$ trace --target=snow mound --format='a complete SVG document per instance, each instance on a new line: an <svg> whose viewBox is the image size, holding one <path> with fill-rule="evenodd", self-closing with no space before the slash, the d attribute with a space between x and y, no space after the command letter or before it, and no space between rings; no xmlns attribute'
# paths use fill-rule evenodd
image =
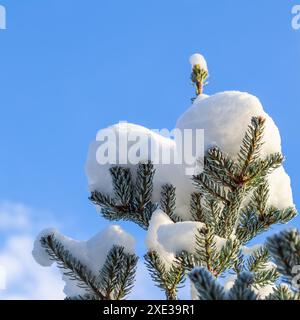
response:
<svg viewBox="0 0 300 320"><path fill-rule="evenodd" d="M97 191L109 193L113 191L109 169L111 167L117 165L134 169L136 164L150 160L159 164L163 152L169 153L170 155L174 154L175 144L173 140L164 137L142 126L125 122L121 122L101 130L97 133L96 140L91 143L88 153L85 169L88 181L90 191L99 190ZM101 148L107 147L107 137L110 138L111 149L115 150L115 154L112 153L110 158L104 163L106 159L101 158ZM163 169L160 165L156 166L158 180L160 176L162 180L166 179L170 174L166 165ZM134 146L139 147L139 154L135 155L136 148ZM139 137L138 146L136 143Z"/></svg>
<svg viewBox="0 0 300 320"><path fill-rule="evenodd" d="M184 222L180 222L169 224L162 225L157 229L158 242L163 246L166 251L175 253L179 253L182 251L195 252L197 230L201 229L205 226L203 223L190 221L186 221Z"/></svg>
<svg viewBox="0 0 300 320"><path fill-rule="evenodd" d="M200 128L205 130L205 150L216 145L222 150L234 158L239 151L242 140L253 116L263 116L266 120L264 143L261 154L263 157L275 152L281 152L281 141L279 131L271 117L265 112L259 100L254 96L247 93L235 91L228 91L215 94L211 96L206 96L198 98L193 104L177 121L176 127L180 129L193 129Z"/></svg>
<svg viewBox="0 0 300 320"><path fill-rule="evenodd" d="M291 185L291 180L283 167L279 167L279 168L275 170L268 176L269 190L270 197L269 198L269 204L281 210L290 207L295 207L293 200L292 190Z"/></svg>
<svg viewBox="0 0 300 320"><path fill-rule="evenodd" d="M64 246L65 250L68 250L72 256L76 258L89 268L88 269L95 275L97 275L104 264L108 253L113 246L116 245L123 246L128 253L133 253L134 251L135 242L134 238L123 230L117 225L112 225L103 231L100 232L90 239L86 241L78 241L60 234L56 229L47 229L43 231L37 236L32 253L35 260L42 266L51 266L54 262L49 256L45 250L41 245L40 240L43 237L50 235L54 235L57 240ZM86 293L84 289L77 286L77 282L63 275L63 279L65 282L64 293L68 296L72 296Z"/></svg>
<svg viewBox="0 0 300 320"><path fill-rule="evenodd" d="M179 164L175 164L174 158L176 153L176 145L174 140L163 136L142 126L129 123L119 123L105 129L99 131L95 140L90 145L86 162L85 170L88 181L89 190L92 191L96 190L108 194L112 194L113 190L112 181L109 170L112 166L119 165L132 169L133 178L135 178L136 165L132 163L132 155L136 141L128 141L127 145L119 142L126 141L126 138L132 139L139 137L138 147L140 151L136 163L150 160L154 163L155 173L153 184L153 193L152 200L156 203L160 202L161 187L165 184L171 184L176 187L181 186L177 191L176 208L176 214L185 219L189 219L189 199L185 200L194 190L190 176L185 176L185 167ZM115 163L110 162L105 164L99 163L99 150L102 146L105 147L106 141L101 138L106 135L114 135L116 138L112 143L116 150ZM124 149L127 151L129 160L126 164L122 164ZM170 164L165 164L160 161L164 156L169 156L170 160Z"/></svg>
<svg viewBox="0 0 300 320"><path fill-rule="evenodd" d="M193 129L195 134L196 129L204 129L204 150L216 146L235 159L240 147L244 136L253 116L262 116L266 119L265 130L261 155L263 157L276 152L281 152L281 140L278 128L272 119L264 110L258 98L245 92L227 91L210 96L206 95L201 95L197 97L191 107L179 117L175 130ZM162 159L159 157L163 151L172 155L176 154L178 147L173 139L167 138L144 127L128 123L120 123L106 129L99 131L96 140L90 146L86 163L86 172L90 191L98 190L107 193L113 193L111 178L108 170L113 164L99 164L99 147L106 142L99 141L105 130L110 129L119 137L115 142L117 153L116 157L119 161L120 148L130 149L134 144L134 140L129 142L127 146L123 144L118 145L118 141L128 135L146 137L139 142L141 152L137 160L141 161ZM175 213L184 220L192 220L189 210L190 194L195 191L190 176L186 175L184 164L173 164L171 155L171 164L155 163L156 172L154 180L153 202L159 202L162 184L170 183L176 187L176 208ZM282 209L294 205L291 187L290 179L282 166L269 176L270 190L269 204ZM151 139L152 150L159 150L156 152L149 152L149 143ZM133 164L125 164L126 167L133 167ZM192 58L192 62L199 61Z"/></svg>
<svg viewBox="0 0 300 320"><path fill-rule="evenodd" d="M204 129L204 139L205 151L211 147L217 146L231 157L235 158L240 149L243 138L253 116L262 116L266 119L262 150L261 155L262 158L272 153L281 152L281 140L279 131L273 120L263 109L262 105L257 97L244 92L232 91L226 91L211 96L203 95L199 96L194 102L192 106L178 119L176 127L180 129L195 129L199 128ZM287 207L294 206L290 180L283 167L281 167L273 172L269 177L270 193L269 204L282 209Z"/></svg>
<svg viewBox="0 0 300 320"><path fill-rule="evenodd" d="M175 256L183 251L186 251L191 253L195 253L196 245L196 235L198 230L206 226L200 222L190 221L178 222L174 223L165 212L159 209L157 209L153 214L149 224L149 227L147 232L145 241L148 251L152 250L157 251L159 255L166 265L168 269ZM217 250L220 250L226 242L226 239L215 236L214 238Z"/></svg>
<svg viewBox="0 0 300 320"><path fill-rule="evenodd" d="M171 267L172 262L173 262L175 257L174 253L166 251L165 249L160 243L158 239L158 230L160 227L173 224L173 222L169 217L169 216L159 209L157 209L152 215L147 232L145 239L145 243L148 250L149 251L156 251L161 259L165 265L167 270Z"/></svg>

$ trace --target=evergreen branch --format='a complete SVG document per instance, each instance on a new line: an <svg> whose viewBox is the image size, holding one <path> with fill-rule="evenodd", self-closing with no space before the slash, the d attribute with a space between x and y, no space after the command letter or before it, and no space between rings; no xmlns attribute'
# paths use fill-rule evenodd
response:
<svg viewBox="0 0 300 320"><path fill-rule="evenodd" d="M230 268L234 266L235 262L237 261L240 248L240 242L236 240L228 239L225 244L220 250L218 260L215 267L215 274L218 275L222 274L225 270Z"/></svg>
<svg viewBox="0 0 300 320"><path fill-rule="evenodd" d="M286 285L280 285L276 287L271 294L267 297L266 296L266 300L300 300L300 293L294 293L290 291Z"/></svg>
<svg viewBox="0 0 300 320"><path fill-rule="evenodd" d="M203 222L204 222L205 219L204 216L203 208L201 203L202 195L203 194L195 192L191 194L190 203L190 211L194 221Z"/></svg>
<svg viewBox="0 0 300 320"><path fill-rule="evenodd" d="M257 272L261 271L265 269L270 258L270 256L268 250L265 246L263 246L256 250L251 254L246 263L246 265L247 269L251 272Z"/></svg>
<svg viewBox="0 0 300 320"><path fill-rule="evenodd" d="M130 169L118 166L115 166L110 168L110 174L111 174L115 198L118 201L120 206L130 208L130 205L132 201L133 191L133 187Z"/></svg>
<svg viewBox="0 0 300 320"><path fill-rule="evenodd" d="M274 261L277 266L277 271L283 276L283 280L290 284L291 284L294 276L293 269L294 266L300 265L300 235L297 230L289 230L287 231L283 231L267 239L266 245Z"/></svg>
<svg viewBox="0 0 300 320"><path fill-rule="evenodd" d="M273 207L271 207L264 216L259 217L267 227L268 227L274 224L284 224L288 222L297 215L297 213L295 209L291 207L286 209L280 210Z"/></svg>
<svg viewBox="0 0 300 320"><path fill-rule="evenodd" d="M215 275L216 270L215 272L214 268L215 266L215 261L217 261L218 257L218 255L215 241L213 232L208 228L204 228L202 229L198 229L197 231L196 238L195 257L196 261L199 261L201 266L205 266L206 267L208 271Z"/></svg>
<svg viewBox="0 0 300 320"><path fill-rule="evenodd" d="M237 222L239 218L241 205L245 195L245 191L243 187L241 187L232 192L229 193L228 198L230 199L228 204L225 205L223 209L221 214L220 219L218 230L220 230L219 235L226 238L230 237L236 227Z"/></svg>
<svg viewBox="0 0 300 320"><path fill-rule="evenodd" d="M122 256L122 260L120 263L121 267L118 274L118 279L116 289L115 300L120 300L127 296L130 292L132 290L135 279L136 270L137 266L138 258L135 254L131 254L123 252Z"/></svg>
<svg viewBox="0 0 300 320"><path fill-rule="evenodd" d="M236 234L237 238L242 242L240 243L245 243L249 241L256 236L266 230L271 226L275 224L282 224L286 223L296 216L297 214L294 208L288 208L283 210L279 210L275 208L269 208L264 212L259 213L254 210L252 205L242 210L238 225L236 230Z"/></svg>
<svg viewBox="0 0 300 320"><path fill-rule="evenodd" d="M101 215L106 219L112 221L124 220L127 221L132 221L138 224L144 228L146 228L146 227L133 210L130 210L130 207L128 206L117 205L115 201L111 198L109 196L97 191L93 191L90 196L89 199L95 204L101 207Z"/></svg>
<svg viewBox="0 0 300 320"><path fill-rule="evenodd" d="M233 286L228 293L228 299L231 300L255 300L257 299L257 295L255 293L251 288L251 287L253 283L253 276L250 272L243 271L243 272L239 274Z"/></svg>
<svg viewBox="0 0 300 320"><path fill-rule="evenodd" d="M104 264L99 273L98 282L100 283L101 289L104 295L107 300L112 300L114 296L114 291L118 284L119 277L119 273L121 272L123 266L122 264L123 260L124 248L122 247L114 246L109 252L106 260Z"/></svg>
<svg viewBox="0 0 300 320"><path fill-rule="evenodd" d="M217 183L216 183L212 180L210 178L205 172L203 172L197 176L193 176L193 180L196 186L197 187L203 192L210 195L215 198L226 204L229 204L229 200L227 199L227 195L226 191L223 186Z"/></svg>
<svg viewBox="0 0 300 320"><path fill-rule="evenodd" d="M197 96L203 93L203 87L205 83L205 81L208 76L208 72L204 69L202 69L200 65L195 65L194 67L193 65L193 70L191 76L191 80L194 85L196 89L196 94Z"/></svg>
<svg viewBox="0 0 300 320"><path fill-rule="evenodd" d="M109 196L97 191L93 191L92 193L91 191L91 197L90 195L89 200L93 202L93 203L102 207L103 208L112 208L116 207L116 204L114 200Z"/></svg>
<svg viewBox="0 0 300 320"><path fill-rule="evenodd" d="M99 288L98 283L96 278L89 269L85 266L78 260L72 256L68 250L65 250L63 245L55 238L54 234L53 234L42 237L40 240L42 246L45 250L49 256L51 260L56 261L59 268L63 270L63 274L71 280L76 281L79 287L85 289L89 295L95 296L101 300L106 300L106 297L102 293Z"/></svg>
<svg viewBox="0 0 300 320"><path fill-rule="evenodd" d="M101 289L107 300L120 300L124 298L131 290L135 279L136 267L138 259L136 255L124 252L124 247L114 245L109 252L106 259L105 263L101 269L99 274L98 281L100 283Z"/></svg>
<svg viewBox="0 0 300 320"><path fill-rule="evenodd" d="M153 189L153 180L155 172L155 170L153 164L149 161L145 163L139 163L138 165L136 182L135 189L135 205L137 209L137 211L142 212L145 208L151 204L151 201Z"/></svg>
<svg viewBox="0 0 300 320"><path fill-rule="evenodd" d="M264 216L266 211L267 211L268 207L267 202L268 204L269 194L269 187L267 182L265 180L260 186L255 189L251 198L250 205L251 208L257 212L259 216Z"/></svg>
<svg viewBox="0 0 300 320"><path fill-rule="evenodd" d="M244 257L243 253L241 249L240 248L237 255L237 259L235 260L232 268L236 274L240 274L241 272L246 271L245 268L245 264Z"/></svg>
<svg viewBox="0 0 300 320"><path fill-rule="evenodd" d="M95 204L101 206L101 213L103 217L109 220L114 221L122 220L134 222L144 229L147 229L153 212L157 209L157 205L152 203L151 199L153 190L153 179L155 171L153 165L150 161L146 163L139 163L137 170L137 177L135 187L133 186L130 169L116 166L111 168L110 171L112 177L114 188L115 199L112 198L97 191L93 191L89 199Z"/></svg>
<svg viewBox="0 0 300 320"><path fill-rule="evenodd" d="M259 185L264 181L265 177L281 166L284 159L281 153L275 153L268 156L263 160L259 159L250 166L249 165L247 176L247 181L250 181L250 187L255 187Z"/></svg>
<svg viewBox="0 0 300 320"><path fill-rule="evenodd" d="M246 133L243 139L238 156L238 161L240 172L240 177L242 178L247 175L248 169L255 161L259 159L259 155L263 144L263 136L265 124L265 119L261 117L253 117Z"/></svg>
<svg viewBox="0 0 300 320"><path fill-rule="evenodd" d="M273 171L281 166L284 160L284 158L282 154L280 153L273 153L275 154L268 155L262 162L262 169L261 171L265 173L265 175L269 174Z"/></svg>
<svg viewBox="0 0 300 320"><path fill-rule="evenodd" d="M223 184L226 187L233 189L237 187L238 183L236 174L237 170L237 167L233 160L227 156L223 154L221 150L217 147L213 147L207 151L206 157L204 159L204 171L208 173L213 180L217 183Z"/></svg>
<svg viewBox="0 0 300 320"><path fill-rule="evenodd" d="M245 244L257 235L264 230L264 225L260 220L259 222L258 216L254 210L250 207L248 206L241 211L239 222L235 233L237 238L241 243Z"/></svg>
<svg viewBox="0 0 300 320"><path fill-rule="evenodd" d="M171 266L170 270L167 273L167 281L169 284L168 288L168 292L169 300L176 300L177 298L177 290L183 286L179 286L185 281L185 270L179 259L178 260L178 256L175 261Z"/></svg>
<svg viewBox="0 0 300 320"><path fill-rule="evenodd" d="M185 270L189 272L196 267L202 266L203 262L201 260L197 259L196 255L186 251L182 251L177 257L178 262L182 265Z"/></svg>
<svg viewBox="0 0 300 320"><path fill-rule="evenodd" d="M219 205L219 202L209 196L207 196L204 201L203 210L204 219L203 222L207 225L211 227L209 228L213 230L212 231L218 235L222 232L221 219L221 209Z"/></svg>
<svg viewBox="0 0 300 320"><path fill-rule="evenodd" d="M147 267L150 273L152 279L156 284L157 288L158 287L167 293L168 284L167 277L167 273L166 268L164 264L159 257L158 253L154 251L150 251L144 256L146 264Z"/></svg>
<svg viewBox="0 0 300 320"><path fill-rule="evenodd" d="M174 265L172 263L170 270L167 270L165 265L161 260L157 252L153 251L149 251L144 257L146 262L146 265L152 279L161 290L165 292L167 300L177 300L177 293L178 285L184 281L184 269L178 258Z"/></svg>
<svg viewBox="0 0 300 320"><path fill-rule="evenodd" d="M272 268L268 270L262 270L254 273L253 284L254 287L257 288L266 286L272 284L274 284L277 280L279 276L278 272L277 272L276 268Z"/></svg>
<svg viewBox="0 0 300 320"><path fill-rule="evenodd" d="M161 197L160 203L162 211L163 211L170 217L173 222L178 222L180 219L175 215L176 203L176 189L173 185L169 184L166 184L162 186Z"/></svg>
<svg viewBox="0 0 300 320"><path fill-rule="evenodd" d="M200 301L201 300L225 300L226 297L225 292L223 288L216 280L207 269L203 268L195 268L189 275L190 280L191 280L195 287L198 293Z"/></svg>

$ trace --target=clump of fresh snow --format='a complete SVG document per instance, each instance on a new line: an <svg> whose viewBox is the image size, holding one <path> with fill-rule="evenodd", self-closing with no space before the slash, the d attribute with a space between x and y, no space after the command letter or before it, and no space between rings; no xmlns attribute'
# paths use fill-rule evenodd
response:
<svg viewBox="0 0 300 320"><path fill-rule="evenodd" d="M248 246L242 246L241 248L242 252L244 255L248 255L252 254L256 251L260 249L263 245L261 244L257 244L250 247Z"/></svg>
<svg viewBox="0 0 300 320"><path fill-rule="evenodd" d="M46 251L42 246L40 242L41 237L42 238L53 234L60 242L62 238L66 238L60 234L57 230L58 229L51 228L47 228L40 232L36 238L33 249L32 254L37 263L45 267L51 266L53 263Z"/></svg>
<svg viewBox="0 0 300 320"><path fill-rule="evenodd" d="M278 128L272 119L264 110L258 98L245 92L227 91L210 96L206 95L199 95L190 108L179 117L175 129L200 129L204 129L204 150L216 146L233 158L237 156L244 136L253 116L261 116L266 118L265 131L261 155L263 157L276 152L281 152L281 140ZM129 141L128 145L118 144L118 141L129 135L132 137L139 136L145 137L138 143L141 151L137 160L141 161L150 160L154 161L156 171L154 181L153 202L159 202L162 184L170 183L176 187L176 209L175 213L185 221L191 220L190 210L190 196L195 190L190 176L186 175L185 164L174 164L172 155L176 154L178 148L174 140L161 135L144 127L128 123L120 123L98 132L97 139L90 146L86 164L86 172L90 191L96 190L111 194L113 189L108 169L115 164L99 164L99 147L103 146L106 141L97 141L106 130L110 128L119 138L115 141L117 165L120 157L121 147L130 150L136 140ZM282 209L294 205L289 177L282 166L269 176L270 190L269 204ZM155 163L160 157L162 150L170 154L170 164ZM153 150L160 150L155 152L149 152L149 145L153 146ZM124 164L123 166L133 168L134 164ZM195 58L192 62L199 61Z"/></svg>
<svg viewBox="0 0 300 320"><path fill-rule="evenodd" d="M163 260L169 265L173 260L175 255L180 254L183 250L194 254L196 251L196 236L198 231L205 227L203 223L195 221L173 222L166 213L159 209L153 213L146 236L146 245L148 249L157 251ZM225 245L226 239L215 236L214 239L218 252Z"/></svg>
<svg viewBox="0 0 300 320"><path fill-rule="evenodd" d="M158 242L163 246L166 251L174 253L179 253L182 251L195 252L197 230L201 229L205 226L202 222L186 221L185 222L181 222L165 224L160 226L157 231Z"/></svg>
<svg viewBox="0 0 300 320"><path fill-rule="evenodd" d="M192 55L191 54L189 61L193 68L196 65L200 65L201 69L208 71L207 63L205 59L202 54L196 53Z"/></svg>
<svg viewBox="0 0 300 320"><path fill-rule="evenodd" d="M130 253L134 252L135 241L133 237L127 233L118 225L112 225L103 231L100 232L90 239L86 241L78 241L63 235L55 229L47 229L43 231L37 236L32 253L35 260L42 266L51 266L54 262L49 256L40 242L41 238L50 235L54 235L57 240L64 246L65 250L69 251L71 255L83 263L96 276L98 275L100 270L104 264L108 253L114 245L123 246L126 252ZM63 275L63 279L65 283L64 293L68 296L77 295L86 293L83 288L78 287L77 282Z"/></svg>
<svg viewBox="0 0 300 320"><path fill-rule="evenodd" d="M165 180L171 175L168 166L159 166L163 151L172 155L174 154L175 144L173 140L164 137L142 126L125 122L121 122L101 130L97 133L96 140L91 143L88 153L85 169L88 181L90 191L96 190L102 192L111 193L113 190L109 168L118 165L135 169L136 164L150 160L155 163L159 163L156 167L157 173L155 179L160 180ZM111 153L105 159L102 152L108 145L108 137L110 146Z"/></svg>
<svg viewBox="0 0 300 320"><path fill-rule="evenodd" d="M192 106L178 119L176 127L180 129L204 129L204 148L206 150L214 146L218 146L222 151L234 158L237 156L244 136L253 116L261 116L266 119L262 150L261 151L261 157L263 158L272 153L281 152L281 140L279 130L271 117L264 111L263 107L258 98L245 92L231 91L226 91L211 96L203 95L199 96L194 102ZM281 209L294 205L291 187L290 180L283 167L281 167L273 172L269 177L270 189L270 193L269 204L276 206Z"/></svg>
<svg viewBox="0 0 300 320"><path fill-rule="evenodd" d="M232 91L228 91L215 94L211 96L207 96L195 101L191 107L178 118L176 127L180 129L205 129L205 150L216 145L223 151L233 157L239 152L242 140L253 116L262 116L266 118L266 125L264 139L264 143L261 154L263 157L275 152L281 152L281 141L279 131L271 117L267 115L258 99L254 96L244 92Z"/></svg>
<svg viewBox="0 0 300 320"><path fill-rule="evenodd" d="M269 190L270 197L269 198L269 204L281 210L290 207L294 207L293 197L292 192L291 184L291 180L289 176L286 172L283 165L275 170L268 176Z"/></svg>
<svg viewBox="0 0 300 320"><path fill-rule="evenodd" d="M190 176L185 176L185 167L175 163L176 145L174 140L163 136L153 131L141 126L129 123L119 123L105 129L99 131L95 140L91 144L89 148L85 169L88 181L89 190L102 192L106 194L113 194L112 180L110 175L109 168L118 165L132 169L133 179L135 178L136 165L132 161L132 152L137 149L132 149L136 141L135 137L139 137L138 146L140 150L136 163L151 160L153 163L156 171L153 182L153 195L152 200L156 203L160 202L161 187L166 183L181 187L177 189L176 196L176 214L185 219L190 219L189 208L189 196L194 190ZM117 138L112 139L111 145L116 151L114 158L116 161L112 163L100 164L99 160L101 148L105 146L107 140L101 141L101 136L110 135ZM128 152L128 161L126 165L121 163L124 151L124 148ZM160 161L163 157L167 157L170 156L170 164L165 164ZM134 141L128 141L127 145L120 143L128 138ZM101 161L106 160L102 158Z"/></svg>
<svg viewBox="0 0 300 320"><path fill-rule="evenodd" d="M170 252L167 251L160 243L158 237L158 230L160 227L173 224L173 222L169 217L169 216L159 209L157 209L152 215L147 232L145 239L145 243L148 250L149 251L156 251L168 270L173 262L175 257L174 253Z"/></svg>

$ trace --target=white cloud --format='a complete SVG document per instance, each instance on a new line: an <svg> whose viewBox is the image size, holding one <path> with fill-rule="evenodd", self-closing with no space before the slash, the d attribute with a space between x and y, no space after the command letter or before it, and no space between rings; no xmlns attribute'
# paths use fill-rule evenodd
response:
<svg viewBox="0 0 300 320"><path fill-rule="evenodd" d="M6 202L0 204L0 237L1 241L0 252L0 265L5 274L6 279L2 279L2 282L5 283L5 289L0 289L0 299L36 299L40 300L47 299L64 299L63 288L64 284L58 271L55 266L50 268L44 268L38 265L34 260L31 254L35 237L41 225L43 224L36 214L35 210L21 204L17 204ZM46 217L42 215L43 219Z"/></svg>
<svg viewBox="0 0 300 320"><path fill-rule="evenodd" d="M21 204L13 204L9 202L5 202L0 204L0 231L5 231L14 230L18 229L21 230L25 228L28 229L29 227L28 214L29 216L29 208Z"/></svg>
<svg viewBox="0 0 300 320"><path fill-rule="evenodd" d="M65 296L63 292L65 283L62 279L61 274L56 265L49 267L43 267L34 261L32 254L33 244L37 234L44 228L51 226L60 227L51 219L51 214L39 211L22 204L8 203L0 203L0 300L4 299L9 300L29 299L38 300L63 299ZM164 292L155 286L144 263L143 259L139 259L136 280L134 288L128 299L165 299ZM189 290L189 285L179 291L179 297L182 299L189 299L190 295ZM5 290L1 289L5 285ZM3 278L4 273L6 279Z"/></svg>

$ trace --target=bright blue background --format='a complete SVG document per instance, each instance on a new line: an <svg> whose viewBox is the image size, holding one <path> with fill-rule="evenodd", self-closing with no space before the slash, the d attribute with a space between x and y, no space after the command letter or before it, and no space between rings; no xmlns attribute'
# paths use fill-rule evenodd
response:
<svg viewBox="0 0 300 320"><path fill-rule="evenodd" d="M190 66L187 58L196 51L204 54L209 64L210 82L206 89L208 94L226 90L242 90L257 95L280 129L286 161L285 166L292 179L295 202L299 204L300 196L299 143L300 92L299 88L300 60L300 32L291 28L291 8L298 1L250 0L215 0L153 1L129 0L125 1L31 0L24 1L10 0L0 0L7 10L7 30L0 32L0 106L1 110L0 141L1 150L0 167L0 199L25 203L36 208L48 209L57 219L66 222L63 231L74 237L87 238L108 223L101 219L89 202L84 167L88 146L98 130L122 119L151 128L173 128L178 117L189 105L194 92L189 80ZM139 252L143 246L143 232L130 224L125 224L126 230L137 233ZM293 224L300 225L298 218Z"/></svg>

